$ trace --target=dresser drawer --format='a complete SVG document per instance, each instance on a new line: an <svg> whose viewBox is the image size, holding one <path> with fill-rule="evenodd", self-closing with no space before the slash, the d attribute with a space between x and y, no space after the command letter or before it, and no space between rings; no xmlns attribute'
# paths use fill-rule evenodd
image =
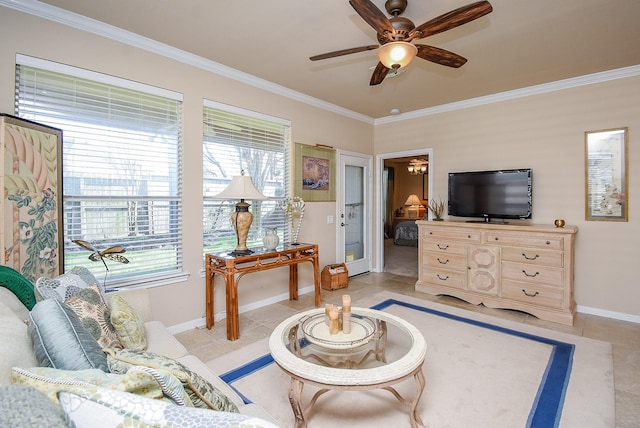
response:
<svg viewBox="0 0 640 428"><path fill-rule="evenodd" d="M445 286L463 290L465 289L467 271L458 272L442 269L423 267L422 270L420 280L426 282L439 286Z"/></svg>
<svg viewBox="0 0 640 428"><path fill-rule="evenodd" d="M503 280L502 285L502 298L523 302L545 307L556 308L562 308L563 302L563 290L559 288L550 287L514 281Z"/></svg>
<svg viewBox="0 0 640 428"><path fill-rule="evenodd" d="M442 241L446 241L455 240L473 243L477 243L481 241L481 231L468 230L455 228L431 228L425 227L421 229L421 237L424 239L434 239Z"/></svg>
<svg viewBox="0 0 640 428"><path fill-rule="evenodd" d="M564 270L563 269L544 266L531 265L519 263L503 262L502 265L502 279L513 280L529 283L541 284L558 287L562 287Z"/></svg>
<svg viewBox="0 0 640 428"><path fill-rule="evenodd" d="M502 260L537 265L557 267L563 267L563 253L559 251L543 250L535 248L502 247Z"/></svg>
<svg viewBox="0 0 640 428"><path fill-rule="evenodd" d="M526 235L522 234L495 232L492 231L487 233L486 237L489 244L494 244L504 246L517 246L524 247L541 248L557 250L562 250L564 241L562 236L541 235L531 234Z"/></svg>
<svg viewBox="0 0 640 428"><path fill-rule="evenodd" d="M422 265L437 268L449 269L459 271L466 271L467 260L465 255L450 253L422 252Z"/></svg>
<svg viewBox="0 0 640 428"><path fill-rule="evenodd" d="M467 246L465 242L454 241L428 239L422 241L422 252L432 252L444 254L452 254L465 255Z"/></svg>

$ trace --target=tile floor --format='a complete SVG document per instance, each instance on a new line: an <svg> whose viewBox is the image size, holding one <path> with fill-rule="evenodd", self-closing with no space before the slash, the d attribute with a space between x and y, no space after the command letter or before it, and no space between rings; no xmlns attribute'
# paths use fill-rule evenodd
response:
<svg viewBox="0 0 640 428"><path fill-rule="evenodd" d="M573 327L539 320L530 315L517 311L493 309L482 306L475 306L455 298L444 296L432 296L414 291L415 278L388 273L368 273L350 278L348 289L355 306L359 299L386 290L434 301L515 321L613 343L616 404L616 428L628 428L640 426L640 324L632 323L579 313ZM176 336L190 352L205 361L268 336L279 322L290 315L313 306L313 295L300 295L299 301L284 301L262 308L240 314L240 326L241 338L232 342L227 340L224 320L218 323L210 330L196 329L180 333ZM341 297L345 289L331 292L323 290L322 295L323 302L341 304Z"/></svg>

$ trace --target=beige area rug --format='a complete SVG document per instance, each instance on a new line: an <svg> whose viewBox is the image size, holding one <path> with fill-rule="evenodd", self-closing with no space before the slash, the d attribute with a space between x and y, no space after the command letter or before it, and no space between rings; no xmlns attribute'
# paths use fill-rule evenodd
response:
<svg viewBox="0 0 640 428"><path fill-rule="evenodd" d="M517 323L384 291L364 302L356 302L356 306L375 307L401 317L415 325L423 334L429 346L423 368L427 384L417 409L426 427L479 427L504 428L523 427L550 428L614 427L615 423L615 401L611 344ZM249 400L262 406L285 427L294 427L294 419L288 399L289 378L272 360L268 350L268 340L265 339L206 363ZM381 390L369 391L332 391L320 397L308 416L309 427L409 427L409 419L406 412L389 392ZM415 382L410 379L397 385L397 390L410 399L415 392ZM309 399L317 389L306 385L302 395Z"/></svg>

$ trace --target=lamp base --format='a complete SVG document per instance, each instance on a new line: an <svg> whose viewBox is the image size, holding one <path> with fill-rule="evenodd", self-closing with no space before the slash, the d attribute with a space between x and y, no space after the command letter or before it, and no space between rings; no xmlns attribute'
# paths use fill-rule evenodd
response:
<svg viewBox="0 0 640 428"><path fill-rule="evenodd" d="M248 249L246 250L235 250L229 253L228 254L235 257L242 256L244 256L252 254L254 251Z"/></svg>

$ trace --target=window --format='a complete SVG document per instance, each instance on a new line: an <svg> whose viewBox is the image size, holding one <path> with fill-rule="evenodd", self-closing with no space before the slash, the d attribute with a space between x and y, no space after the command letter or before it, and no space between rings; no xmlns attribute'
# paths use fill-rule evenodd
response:
<svg viewBox="0 0 640 428"><path fill-rule="evenodd" d="M289 194L289 159L290 123L285 120L205 100L203 119L203 187L204 201L203 206L204 252L211 253L234 250L237 244L235 232L232 227L230 220L237 201L220 201L214 197L227 187L233 176L240 175L242 171L252 177L255 187L270 199L259 201L249 201L254 218L247 241L249 247L262 245L262 238L267 228L275 228L282 242L288 239L288 231L282 202Z"/></svg>
<svg viewBox="0 0 640 428"><path fill-rule="evenodd" d="M18 56L16 87L16 116L63 129L63 179L64 253L65 269L75 266L84 266L90 269L99 280L106 279L108 287L163 280L182 274L181 128L181 95L154 87L29 57ZM88 260L89 252L71 241L78 239L88 241L99 251L115 245L124 245L128 265L107 260L109 275L102 263Z"/></svg>

